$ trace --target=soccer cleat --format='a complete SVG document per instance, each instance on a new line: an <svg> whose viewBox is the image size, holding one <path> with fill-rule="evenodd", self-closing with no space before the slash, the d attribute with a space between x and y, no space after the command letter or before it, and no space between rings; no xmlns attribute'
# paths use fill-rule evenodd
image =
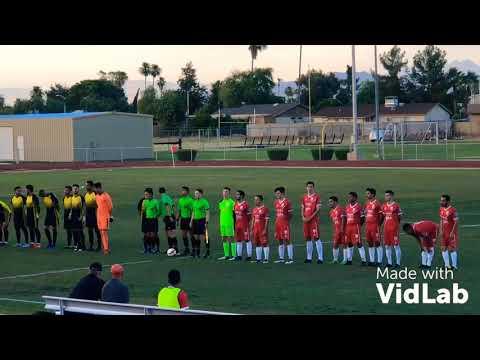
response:
<svg viewBox="0 0 480 360"><path fill-rule="evenodd" d="M307 259L303 262L306 264L308 264L312 263L312 260L311 259Z"/></svg>
<svg viewBox="0 0 480 360"><path fill-rule="evenodd" d="M93 247L89 247L86 251L93 252L94 251Z"/></svg>
<svg viewBox="0 0 480 360"><path fill-rule="evenodd" d="M458 267L452 266L451 265L451 269L454 271L457 271L458 269Z"/></svg>
<svg viewBox="0 0 480 360"><path fill-rule="evenodd" d="M338 260L333 260L329 263L332 264L338 264L339 263Z"/></svg>
<svg viewBox="0 0 480 360"><path fill-rule="evenodd" d="M190 254L190 250L188 249L186 249L182 252L182 256L188 256Z"/></svg>
<svg viewBox="0 0 480 360"><path fill-rule="evenodd" d="M228 257L224 256L217 259L217 260L221 261L222 260L228 260Z"/></svg>
<svg viewBox="0 0 480 360"><path fill-rule="evenodd" d="M361 264L361 266L367 266L367 262L366 261L362 261Z"/></svg>
<svg viewBox="0 0 480 360"><path fill-rule="evenodd" d="M394 266L391 264L387 264L386 266L387 268L391 268Z"/></svg>
<svg viewBox="0 0 480 360"><path fill-rule="evenodd" d="M352 261L350 260L349 259L346 263L346 265L352 265Z"/></svg>
<svg viewBox="0 0 480 360"><path fill-rule="evenodd" d="M377 267L383 267L383 263L382 262L378 262L374 265Z"/></svg>
<svg viewBox="0 0 480 360"><path fill-rule="evenodd" d="M286 264L293 264L293 260L291 259L289 259L289 260L284 263Z"/></svg>
<svg viewBox="0 0 480 360"><path fill-rule="evenodd" d="M323 264L323 260L318 259L317 262L317 264Z"/></svg>
<svg viewBox="0 0 480 360"><path fill-rule="evenodd" d="M366 264L370 267L372 267L376 266L376 263L374 262L370 262L370 261Z"/></svg>
<svg viewBox="0 0 480 360"><path fill-rule="evenodd" d="M30 244L26 243L22 245L22 248L30 248Z"/></svg>
<svg viewBox="0 0 480 360"><path fill-rule="evenodd" d="M274 263L283 263L286 261L284 259L281 259L274 261Z"/></svg>
<svg viewBox="0 0 480 360"><path fill-rule="evenodd" d="M236 256L234 259L234 261L242 261L242 257L240 256Z"/></svg>
<svg viewBox="0 0 480 360"><path fill-rule="evenodd" d="M270 262L267 260L263 260L262 264L267 264Z"/></svg>
<svg viewBox="0 0 480 360"><path fill-rule="evenodd" d="M41 243L36 243L35 246L37 248L41 248Z"/></svg>
<svg viewBox="0 0 480 360"><path fill-rule="evenodd" d="M76 251L78 252L82 252L83 250L84 249L80 248Z"/></svg>
<svg viewBox="0 0 480 360"><path fill-rule="evenodd" d="M260 260L256 260L257 265L258 264L262 263L262 261Z"/></svg>
<svg viewBox="0 0 480 360"><path fill-rule="evenodd" d="M247 257L245 260L245 261L250 262L251 262L252 258L251 260L251 257Z"/></svg>
<svg viewBox="0 0 480 360"><path fill-rule="evenodd" d="M21 243L17 243L15 246L19 248L23 246L22 245Z"/></svg>
<svg viewBox="0 0 480 360"><path fill-rule="evenodd" d="M231 261L236 261L236 257L232 257L234 256L230 257L226 260Z"/></svg>
<svg viewBox="0 0 480 360"><path fill-rule="evenodd" d="M206 254L202 257L205 259L209 258L210 255L208 251L207 253L204 253Z"/></svg>
<svg viewBox="0 0 480 360"><path fill-rule="evenodd" d="M400 268L400 264L395 264L394 268Z"/></svg>

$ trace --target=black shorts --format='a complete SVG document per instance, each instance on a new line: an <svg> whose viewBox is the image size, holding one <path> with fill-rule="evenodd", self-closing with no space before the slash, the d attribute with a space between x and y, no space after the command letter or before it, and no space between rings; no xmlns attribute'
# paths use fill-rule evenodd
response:
<svg viewBox="0 0 480 360"><path fill-rule="evenodd" d="M69 210L65 210L64 213L63 219L64 227L65 230L70 230L71 228L71 222L68 215L69 215Z"/></svg>
<svg viewBox="0 0 480 360"><path fill-rule="evenodd" d="M4 211L0 212L0 224L4 223L6 220L6 218L4 212L2 212Z"/></svg>
<svg viewBox="0 0 480 360"><path fill-rule="evenodd" d="M202 219L197 219L192 221L192 231L193 235L205 235L206 229L206 219L204 218Z"/></svg>
<svg viewBox="0 0 480 360"><path fill-rule="evenodd" d="M190 218L181 218L180 221L180 229L183 230L187 231L190 230Z"/></svg>
<svg viewBox="0 0 480 360"><path fill-rule="evenodd" d="M27 227L36 228L38 227L38 220L35 216L33 208L27 208L26 215L26 225Z"/></svg>
<svg viewBox="0 0 480 360"><path fill-rule="evenodd" d="M175 230L176 228L176 222L174 217L165 216L163 220L165 225L165 229L166 231ZM173 218L173 222L172 220Z"/></svg>
<svg viewBox="0 0 480 360"><path fill-rule="evenodd" d="M86 207L85 218L85 226L88 228L93 228L97 227L97 221L96 212L96 208L92 207Z"/></svg>
<svg viewBox="0 0 480 360"><path fill-rule="evenodd" d="M157 233L158 231L158 219L156 218L149 219L145 218L142 221L142 232L145 233Z"/></svg>
<svg viewBox="0 0 480 360"><path fill-rule="evenodd" d="M14 210L13 215L13 219L15 228L20 228L25 226L25 218L23 212L23 210L17 211Z"/></svg>
<svg viewBox="0 0 480 360"><path fill-rule="evenodd" d="M71 216L70 225L72 230L79 230L83 229L83 225L82 221L81 214L80 210L76 209L73 209L72 212Z"/></svg>
<svg viewBox="0 0 480 360"><path fill-rule="evenodd" d="M46 210L46 214L44 222L44 226L46 227L50 226L52 227L56 227L58 222L57 221L57 215L54 207L51 208L47 208Z"/></svg>

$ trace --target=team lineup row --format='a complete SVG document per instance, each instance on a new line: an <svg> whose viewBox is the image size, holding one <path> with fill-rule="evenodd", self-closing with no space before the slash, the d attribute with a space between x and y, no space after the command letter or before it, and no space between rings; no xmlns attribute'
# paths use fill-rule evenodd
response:
<svg viewBox="0 0 480 360"><path fill-rule="evenodd" d="M393 191L386 190L383 206L376 198L376 189L366 188L366 205L360 205L356 192L349 192L346 207L341 207L336 196L331 196L328 200L333 231L333 263L338 263L340 251L343 247L343 264L352 265L353 249L357 248L363 266L383 266L383 244L387 261L385 265L399 267L401 263L401 252L399 235L402 210L395 201ZM177 204L161 186L159 199L154 199L152 187L145 189L144 197L139 201L137 208L141 216L144 247L144 253L159 253L158 218L163 219L170 253L179 254L175 227L180 227L184 245L183 255L200 256L200 245L205 242L205 257L210 257L210 244L208 234L208 225L210 214L210 206L201 189L196 189L193 198L189 195L189 187L183 186ZM242 190L235 191L235 201L231 197L231 188L225 187L222 192L222 200L218 203L220 232L223 244L224 256L218 260L242 260L244 244L246 249L246 260L251 261L254 246L256 254L256 262L269 262L268 230L270 221L269 210L260 194L254 197L255 205L251 210ZM442 195L440 202L440 225L427 220L403 224L403 230L418 240L421 250L421 267L431 267L436 239L440 237L442 256L446 267L457 269L458 216L455 208L451 206L449 195ZM93 250L94 239L93 232L97 233L97 250L100 250L100 237L96 217L97 209L94 184L90 181L86 183L87 191L85 196L79 195L79 185L66 186L64 194L64 226L67 232L67 247L71 247L72 236L76 252L85 250L83 224L88 228L90 246L88 250ZM305 261L311 264L315 245L318 265L323 263L323 244L320 238L319 226L320 196L315 191L314 183L310 181L306 183L306 193L301 200L301 215L307 255ZM284 186L274 189L275 197L274 205L275 211L274 237L278 242L278 259L275 263L293 264L293 248L290 237L290 224L293 214L292 204L286 196ZM38 228L39 202L31 186L27 186L27 196L21 195L21 188L16 188L12 203L17 240L20 244L19 217L14 213L26 206L26 223L34 243L39 243L40 235ZM41 191L40 195L46 207L45 230L51 248L55 246L59 207L59 203L54 194ZM8 229L9 218L4 215L9 213L8 206L3 203L0 221L4 234ZM365 224L364 234L368 245L369 261L367 261L362 239L362 228ZM54 232L54 240L47 232L51 227ZM19 196L23 198L22 206L17 205ZM393 261L393 250L395 254L395 265Z"/></svg>

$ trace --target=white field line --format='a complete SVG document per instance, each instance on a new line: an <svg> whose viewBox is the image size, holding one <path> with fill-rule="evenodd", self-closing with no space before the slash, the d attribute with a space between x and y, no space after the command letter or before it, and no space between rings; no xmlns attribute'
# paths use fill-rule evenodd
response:
<svg viewBox="0 0 480 360"><path fill-rule="evenodd" d="M4 280L22 278L27 278L41 276L45 275L62 273L78 271L82 270L86 270L89 268L87 267L81 267L79 268L68 269L60 270L56 270L38 273L31 274L15 275L3 277L0 277L0 280ZM119 263L122 265L131 265L145 263L149 263L153 261L151 260L140 260L142 261L125 262ZM106 266L110 266L114 264L110 264L108 265L103 265Z"/></svg>
<svg viewBox="0 0 480 360"><path fill-rule="evenodd" d="M0 301L6 301L17 302L33 304L39 304L44 305L44 302L39 301L25 300L20 299L4 298L0 298ZM7 314L3 314L1 315L5 315Z"/></svg>

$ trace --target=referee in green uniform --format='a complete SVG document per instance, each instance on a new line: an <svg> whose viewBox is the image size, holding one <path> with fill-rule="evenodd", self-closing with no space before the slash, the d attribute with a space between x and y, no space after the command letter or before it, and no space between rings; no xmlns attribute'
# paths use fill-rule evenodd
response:
<svg viewBox="0 0 480 360"><path fill-rule="evenodd" d="M168 248L172 248L176 250L176 254L180 255L178 251L178 245L176 235L176 225L174 203L173 199L166 193L166 189L164 187L160 187L159 189L161 209L162 209L162 216L165 226L165 231L168 242Z"/></svg>
<svg viewBox="0 0 480 360"><path fill-rule="evenodd" d="M189 243L189 237L192 237L191 233L190 222L192 213L193 199L189 194L189 187L185 186L182 186L181 191L181 195L178 201L176 220L180 227L181 232L184 246L183 256L186 256L190 254ZM192 249L193 247L193 238L192 240Z"/></svg>

